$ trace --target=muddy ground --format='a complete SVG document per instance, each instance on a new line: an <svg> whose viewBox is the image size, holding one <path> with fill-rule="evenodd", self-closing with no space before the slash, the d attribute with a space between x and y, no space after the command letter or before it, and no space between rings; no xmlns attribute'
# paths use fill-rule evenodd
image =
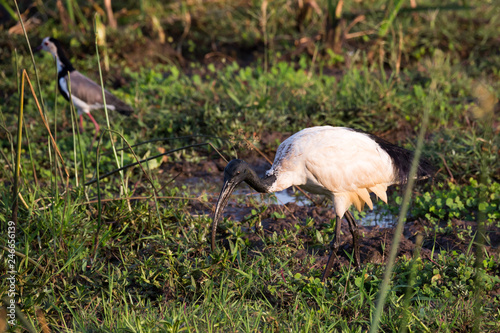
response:
<svg viewBox="0 0 500 333"><path fill-rule="evenodd" d="M442 250L465 253L469 250L475 252L475 246L470 247L470 243L477 228L477 223L473 221L452 220L452 232L434 235L434 227L430 222L420 218L406 221L399 249L398 256L404 256L411 257L416 247L417 235L422 233L423 239L421 254L422 258L432 260L431 254L434 247L434 256ZM281 234L285 230L296 231L295 224L299 223L304 226L307 217L312 217L316 228L325 228L336 218L330 202L322 202L319 197L314 197L314 201L304 205L291 202L284 205L276 204L270 204L268 208L262 215L262 220L263 231L267 234L277 233ZM198 184L207 189L209 203L193 200L189 202L194 214L213 214L223 179L223 169L226 163L221 159L213 159L196 164L187 162L171 163L163 167L165 174L177 174L176 184ZM395 225L383 226L375 225L367 226L363 225L363 221L358 221L361 235L360 252L362 263L373 263L378 264L384 262L389 255L395 230ZM310 255L317 256L316 265L326 264L328 256L327 246L320 247L307 235L301 231L298 235L305 241L306 249L298 250L295 256L302 259ZM346 253L352 253L352 238L346 220L342 221L342 230L341 245L336 259L334 268L349 264L349 259ZM237 203L235 199L230 201L224 212L224 216L236 221L244 221L244 216L249 216L255 207L246 203ZM487 230L487 242L485 248L489 255L500 256L500 229L490 226ZM248 225L245 232L251 247L259 248L263 245L260 237L254 231L254 225ZM271 166L259 157L249 157L247 161L255 167L259 175L263 175L265 170ZM218 234L218 241L227 245L223 231L219 227ZM285 218L276 219L271 216L273 212L285 214ZM239 186L240 191L252 192L245 183ZM465 232L470 225L472 233Z"/></svg>

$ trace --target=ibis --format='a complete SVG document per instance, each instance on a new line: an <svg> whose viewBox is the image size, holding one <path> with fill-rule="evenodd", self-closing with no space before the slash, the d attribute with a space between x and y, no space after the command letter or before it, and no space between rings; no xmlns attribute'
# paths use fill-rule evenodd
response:
<svg viewBox="0 0 500 333"><path fill-rule="evenodd" d="M58 87L60 92L67 101L71 99L78 112L80 119L80 127L83 131L83 113L87 114L95 127L96 133L99 132L99 125L90 112L95 109L99 109L104 107L104 103L102 93L101 86L76 70L66 56L61 44L57 39L50 37L45 37L40 46L35 49L35 52L42 50L46 51L52 54L56 61L58 76ZM105 94L106 107L111 110L115 110L124 115L129 115L134 111L130 106L106 90L104 90Z"/></svg>
<svg viewBox="0 0 500 333"><path fill-rule="evenodd" d="M211 238L211 250L215 251L215 241L217 225L231 194L239 183L245 182L256 191L262 193L269 193L281 191L295 185L311 193L330 197L336 213L336 225L331 247L330 256L321 280L326 280L333 264L334 255L339 248L341 220L345 215L352 236L355 266L360 266L359 246L359 233L356 221L348 210L353 204L360 212L366 203L373 210L371 192L387 204L387 188L394 184L403 184L407 182L414 153L371 134L343 127L319 126L304 129L287 138L278 148L273 164L261 179L246 161L238 159L230 161L224 169L224 182L215 209L213 220ZM420 180L431 176L432 167L426 160L420 160L416 177Z"/></svg>

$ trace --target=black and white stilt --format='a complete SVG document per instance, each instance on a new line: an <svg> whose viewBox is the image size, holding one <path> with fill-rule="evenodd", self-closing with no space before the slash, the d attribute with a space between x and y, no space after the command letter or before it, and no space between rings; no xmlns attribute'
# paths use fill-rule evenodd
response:
<svg viewBox="0 0 500 333"><path fill-rule="evenodd" d="M35 51L43 50L51 53L56 60L58 75L58 86L61 93L66 100L70 101L70 91L71 93L71 98L80 117L80 126L83 131L83 114L87 114L95 127L96 133L99 132L100 127L90 112L95 109L99 109L104 107L104 103L101 88L101 86L76 70L66 56L59 41L51 37L47 37L43 39L42 43ZM130 106L106 90L105 92L106 107L111 110L115 110L124 115L129 115L134 111ZM70 89L68 89L68 80L70 83Z"/></svg>

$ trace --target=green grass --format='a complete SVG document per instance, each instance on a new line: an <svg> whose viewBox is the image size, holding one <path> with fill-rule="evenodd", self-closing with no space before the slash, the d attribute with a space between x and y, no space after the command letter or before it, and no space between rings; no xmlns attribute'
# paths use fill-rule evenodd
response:
<svg viewBox="0 0 500 333"><path fill-rule="evenodd" d="M68 103L57 95L54 60L48 54L35 56L48 123L69 174L69 183L44 127L30 90L25 90L24 125L20 159L20 195L16 244L18 307L38 331L44 317L52 331L201 332L239 331L364 332L370 329L386 265L367 263L358 272L348 265L341 266L324 285L320 281L322 266L319 260L333 233L331 224L293 217L287 211L245 196L238 198L238 205L251 211L245 218L220 221L227 241L211 254L208 242L213 209L223 175L214 169L214 179L183 184L173 180L177 174L171 165L221 159L215 148L226 158L241 157L262 158L244 142L246 138L271 158L282 139L305 127L326 124L364 129L414 150L425 110L429 111L429 123L422 152L439 170L434 179L417 188L408 219L422 221L425 248L432 247L432 255L399 256L395 262L380 323L380 331L493 332L500 330L500 270L498 250L486 234L486 245L493 245L492 252L479 257L475 251L480 221L489 232L500 226L498 107L500 63L497 47L499 9L491 4L472 1L469 8L454 7L437 10L410 10L405 2L397 14L385 10L386 1L345 3L342 13L348 24L361 12L367 17L351 29L351 33L376 29L378 33L347 40L339 56L327 51L322 40L315 40L316 52L296 52L295 40L320 34L324 18L313 11L296 30L296 1L270 1L264 14L261 1L234 3L221 1L166 3L152 1L114 5L121 32L107 31L107 50L112 70L102 73L106 87L135 108L134 116L128 118L109 112L111 126L132 145L162 138L132 148L139 160L170 150L206 142L213 144L181 150L124 171L123 181L115 174L89 186L82 184L116 168L117 163L108 134L103 135L97 164L97 144L88 125L78 141ZM0 56L0 126L0 196L0 231L4 234L11 215L19 105L17 68L27 68L31 82L36 82L24 36L8 35L0 30L0 44L8 46ZM70 6L75 22L65 33L55 6L36 4L47 15L43 25L27 33L33 46L48 34L63 40L77 69L98 81L92 20L93 9L77 2ZM280 233L264 233L258 246L247 238L254 221L286 219L293 227ZM460 239L467 251L444 250L435 242L438 236ZM166 34L166 46L159 46L157 28L148 24L155 16ZM137 161L128 149L116 151L121 166ZM389 210L397 215L401 200L395 192ZM148 42L161 51L141 54ZM382 35L378 30L385 18L392 21ZM104 112L93 112L99 124L106 123ZM467 228L456 230L456 221L470 222ZM168 47L181 52L182 59L165 51ZM130 202L124 200L123 183L129 189ZM117 90L111 87L122 78L126 80ZM326 0L317 2L326 14ZM5 297L7 287L0 286L0 296ZM2 248L2 262L7 262L7 252Z"/></svg>
<svg viewBox="0 0 500 333"><path fill-rule="evenodd" d="M91 256L95 218L89 218L89 208L68 203L66 218L61 216L62 202L52 223L50 214L33 216L31 225L24 226L20 243L30 245L22 252L44 264L38 270L28 263L21 263L19 273L23 285L32 291L23 295L23 307L29 317L36 306L43 308L52 326L67 325L76 331L114 331L120 328L128 330L162 331L179 324L179 329L204 331L215 330L295 330L331 331L334 327L339 331L367 330L384 266L368 264L359 273L347 267L334 273L325 286L319 282L320 269L315 266L315 257L309 256L303 260L293 257L296 250L311 245L292 234L270 235L264 239L265 245L261 250L249 248L236 232L232 233L230 249L210 255L207 244L210 222L206 216L192 217L186 202L165 201L161 211L165 236L161 232L161 227L152 221L155 215L146 203L136 203L131 213L127 212L125 203L109 203L104 205L103 214L104 223L98 257L92 263ZM427 327L432 330L467 327L474 319L469 307L473 302L473 255L454 253L440 253L433 262L418 258L415 264L419 273L413 286L409 325L413 330L420 331ZM399 327L404 310L403 301L411 261L401 257L392 278L387 311L382 317L381 326L385 330ZM498 318L495 298L485 298L483 305L484 317L483 330L496 330ZM498 261L490 257L485 260L484 288L488 293L500 282L494 272L499 270ZM64 313L74 313L64 320ZM232 228L242 228L237 222Z"/></svg>

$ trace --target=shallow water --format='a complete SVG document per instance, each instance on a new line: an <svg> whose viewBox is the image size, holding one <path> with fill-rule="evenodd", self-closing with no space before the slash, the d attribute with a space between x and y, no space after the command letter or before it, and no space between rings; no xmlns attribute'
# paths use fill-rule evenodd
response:
<svg viewBox="0 0 500 333"><path fill-rule="evenodd" d="M385 203L378 201L375 197L371 196L374 203L374 209L370 211L368 206L365 206L365 210L361 213L359 213L360 217L357 219L361 226L378 226L384 228L393 227L397 222L397 216L394 215L385 208ZM262 195L258 193L251 193L247 192L246 194L255 198L256 200L265 204L285 204L293 202L300 206L305 206L310 205L313 203L301 193L293 194L288 190L284 190L273 194L276 196L270 195ZM380 205L376 204L380 202Z"/></svg>
<svg viewBox="0 0 500 333"><path fill-rule="evenodd" d="M285 190L271 194L263 194L255 192L245 184L241 184L233 193L230 200L233 202L240 202L251 199L255 202L267 205L275 204L282 205L289 203L294 203L300 206L304 206L315 205L304 194L292 189ZM397 217L387 210L386 206L383 202L372 196L372 200L374 203L374 209L370 211L368 206L365 206L365 210L358 214L357 220L360 225L365 226L378 226L382 228L389 228L394 226L397 222ZM208 182L199 178L193 178L183 181L182 185L194 196L198 196L202 193L206 193L212 197L217 198L220 192L220 185ZM318 195L314 197L320 198Z"/></svg>

